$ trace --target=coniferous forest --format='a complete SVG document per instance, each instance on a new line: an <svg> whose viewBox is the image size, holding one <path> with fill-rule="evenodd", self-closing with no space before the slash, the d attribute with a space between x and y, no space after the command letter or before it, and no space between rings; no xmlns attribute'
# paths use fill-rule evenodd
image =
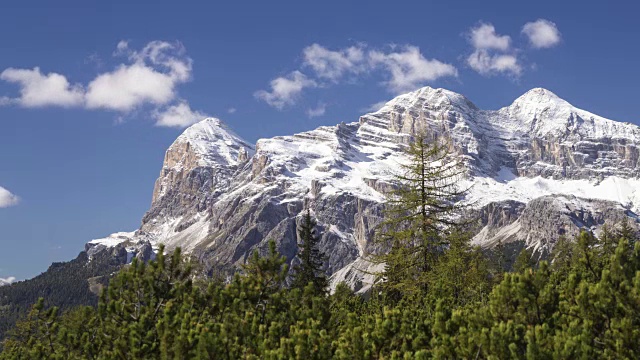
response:
<svg viewBox="0 0 640 360"><path fill-rule="evenodd" d="M356 294L345 284L338 284L331 292L322 267L324 256L318 249L318 238L312 212L303 213L298 231L300 240L297 265L290 269L272 241L267 254L255 253L232 279L204 278L194 270L197 265L181 254L180 249L165 255L161 248L156 259L147 263L135 260L111 279L95 306L78 306L62 311L47 305L47 299L40 299L5 338L0 359L445 359L587 359L600 358L635 359L640 357L640 246L629 224L604 229L598 236L584 230L576 239L560 239L545 260L525 249L509 269L499 252L491 254L473 246L465 225L455 214L461 209L456 200L465 193L455 182L462 173L460 165L448 160L446 144L420 137L407 149L412 159L398 177L399 186L391 196L376 241L382 251L370 256L371 262L385 265L366 294Z"/></svg>

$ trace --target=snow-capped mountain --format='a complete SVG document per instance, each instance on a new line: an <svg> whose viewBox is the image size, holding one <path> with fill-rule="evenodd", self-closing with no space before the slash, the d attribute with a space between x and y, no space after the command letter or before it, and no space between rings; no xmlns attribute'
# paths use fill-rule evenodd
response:
<svg viewBox="0 0 640 360"><path fill-rule="evenodd" d="M452 154L460 158L469 172L464 181L471 189L464 201L469 203L479 221L475 242L486 247L498 243L518 242L542 250L549 250L559 236L575 234L582 226L597 230L607 221L615 223L626 217L637 223L635 212L640 206L638 158L640 138L640 127L606 119L576 108L546 89L532 89L506 107L495 111L481 110L462 95L446 90L426 87L391 100L376 112L364 115L356 122L325 127L298 134L259 140L254 147L236 135L218 119L207 119L187 129L167 150L160 176L154 188L152 204L138 231L92 241L87 248L112 246L120 240L135 248L136 244L166 244L169 248L178 246L195 255L210 268L224 268L244 262L254 249L263 249L269 239L276 240L281 253L292 261L297 251L296 225L301 212L311 208L322 231L321 247L328 256L327 271L334 274L334 282L344 280L365 285L371 280L359 270L372 268L363 257L374 249L372 242L375 226L380 222L386 192L390 189L399 164L408 160L402 151L418 131L450 140Z"/></svg>

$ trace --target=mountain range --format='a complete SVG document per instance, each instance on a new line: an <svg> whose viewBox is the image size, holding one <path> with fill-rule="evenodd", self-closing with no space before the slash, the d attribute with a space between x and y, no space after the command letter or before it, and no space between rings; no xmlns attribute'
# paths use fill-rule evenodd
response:
<svg viewBox="0 0 640 360"><path fill-rule="evenodd" d="M378 250L373 241L376 228L382 219L386 195L394 186L395 177L408 159L405 150L416 133L448 140L450 155L463 164L465 175L459 180L461 187L470 189L462 201L466 206L463 216L471 220L474 243L488 249L500 244L507 246L512 255L525 247L533 249L540 256L547 256L560 236L572 237L584 228L598 233L604 224L615 226L625 219L637 230L639 222L640 194L639 154L640 126L607 119L577 108L548 90L540 88L530 90L508 106L497 110L481 110L463 95L443 89L425 87L392 99L377 111L363 115L355 122L322 127L298 134L258 140L256 144L245 141L219 119L207 118L186 129L167 150L160 174L154 186L150 208L136 231L115 233L104 238L89 241L77 259L67 263L58 263L36 278L0 287L0 307L17 293L28 293L31 301L56 291L57 274L78 273L78 264L88 262L91 266L78 292L85 297L98 291L106 276L135 257L150 259L159 245L164 244L168 250L179 247L199 261L206 273L231 274L254 250L266 251L268 240L275 239L279 253L295 264L298 247L297 228L305 211L311 210L322 236L320 246L327 257L325 270L331 277L332 286L343 280L359 291L365 292L373 280L371 273L380 267L366 261L367 255Z"/></svg>
<svg viewBox="0 0 640 360"><path fill-rule="evenodd" d="M154 188L150 210L144 215L140 229L90 241L85 248L90 257L112 247L126 248L130 258L162 243L169 249L179 246L199 260L209 272L234 268L245 261L254 250L265 251L269 239L276 240L278 251L294 262L297 249L297 227L302 213L309 209L317 220L322 237L320 244L327 257L326 270L332 277L332 285L344 280L364 291L373 279L368 273L376 267L364 258L376 249L372 241L376 226L381 222L386 193L392 189L401 164L408 160L404 150L417 132L448 140L451 154L464 165L466 175L459 182L470 189L462 202L468 205L468 216L476 220L473 243L488 248L500 243L532 248L541 254L548 253L560 236L574 236L583 228L598 232L605 223L617 224L625 218L637 228L640 199L639 157L640 127L607 119L575 107L546 89L536 88L525 93L508 106L497 110L482 110L461 94L442 89L425 87L392 99L375 112L363 115L355 122L322 127L298 134L258 140L255 145L245 141L218 119L208 118L186 129L169 148Z"/></svg>

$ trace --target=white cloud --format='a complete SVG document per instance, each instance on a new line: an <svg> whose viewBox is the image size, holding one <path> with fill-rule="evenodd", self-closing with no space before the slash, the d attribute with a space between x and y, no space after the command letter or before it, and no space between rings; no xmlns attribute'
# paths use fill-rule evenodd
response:
<svg viewBox="0 0 640 360"><path fill-rule="evenodd" d="M420 52L418 47L412 46L406 46L399 52L385 53L378 51L370 51L369 58L372 66L382 65L389 73L391 77L387 83L389 90L396 92L402 92L412 90L423 85L426 82L435 80L442 77L451 76L457 76L457 69L452 65L433 59L426 59Z"/></svg>
<svg viewBox="0 0 640 360"><path fill-rule="evenodd" d="M498 74L504 74L518 77L522 72L522 67L516 54L511 48L511 38L506 35L498 35L493 24L483 23L469 31L469 36L468 40L474 49L473 53L467 57L466 62L472 69L484 76L490 76Z"/></svg>
<svg viewBox="0 0 640 360"><path fill-rule="evenodd" d="M116 56L128 53L130 52L129 48L128 41L124 40L120 40L122 41L119 41L116 47L116 49L114 53L114 56Z"/></svg>
<svg viewBox="0 0 640 360"><path fill-rule="evenodd" d="M492 54L485 49L478 49L467 58L467 62L470 67L479 73L487 76L499 73L507 73L516 76L520 75L522 71L522 68L516 56L508 54Z"/></svg>
<svg viewBox="0 0 640 360"><path fill-rule="evenodd" d="M310 78L297 70L292 72L286 76L277 78L271 81L271 91L261 90L253 94L256 98L264 101L275 108L282 109L295 103L304 88L313 87L325 87L329 85L338 83L345 77L349 75L368 75L375 71L383 74L389 79L384 83L389 91L397 93L416 89L428 82L447 76L457 77L457 70L454 66L435 59L426 59L417 46L393 46L397 51L386 52L381 50L369 49L364 44L335 50L331 50L318 44L313 44L303 49L303 67L311 69L314 78ZM316 109L308 109L308 115L320 113L320 106Z"/></svg>
<svg viewBox="0 0 640 360"><path fill-rule="evenodd" d="M526 35L534 48L549 48L558 44L561 39L561 35L555 23L544 19L539 19L534 22L529 22L524 25L521 32Z"/></svg>
<svg viewBox="0 0 640 360"><path fill-rule="evenodd" d="M143 64L121 65L116 71L100 75L89 84L86 98L88 108L99 108L127 112L143 103L148 102L158 105L164 104L172 100L175 96L173 79L165 74L157 72Z"/></svg>
<svg viewBox="0 0 640 360"><path fill-rule="evenodd" d="M226 111L230 114L236 113L237 109L232 107L230 108Z"/></svg>
<svg viewBox="0 0 640 360"><path fill-rule="evenodd" d="M20 87L20 97L11 99L6 97L0 100L0 104L6 105L10 103L15 103L24 107L33 107L56 106L67 107L80 106L83 102L83 88L79 85L71 85L65 76L57 73L42 74L39 68L36 67L32 69L23 69L9 68L0 73L0 79L12 83L17 83Z"/></svg>
<svg viewBox="0 0 640 360"><path fill-rule="evenodd" d="M176 86L189 80L191 75L192 65L192 60L184 55L184 49L181 45L158 41L151 42L139 52L130 51L127 44L121 41L116 49L118 54L128 54L132 64L122 64L113 71L99 75L87 86L86 101L86 106L91 109L100 108L124 112L128 112L146 103L150 103L157 106L167 104L176 98Z"/></svg>
<svg viewBox="0 0 640 360"><path fill-rule="evenodd" d="M181 101L177 104L169 107L161 111L155 110L152 117L156 120L156 126L169 127L180 127L180 128L189 126L202 120L208 116L201 112L192 110L186 101Z"/></svg>
<svg viewBox="0 0 640 360"><path fill-rule="evenodd" d="M511 38L507 35L500 35L496 34L495 27L491 24L482 23L478 26L470 30L470 43L477 49L494 49L504 51L509 50Z"/></svg>
<svg viewBox="0 0 640 360"><path fill-rule="evenodd" d="M361 110L361 111L366 112L375 112L381 109L387 102L386 99L385 101L381 101L370 105L362 109Z"/></svg>
<svg viewBox="0 0 640 360"><path fill-rule="evenodd" d="M360 47L350 47L336 51L330 50L318 44L313 44L303 50L304 65L311 67L320 78L324 78L336 82L347 73L357 73L365 70L365 55L364 50Z"/></svg>
<svg viewBox="0 0 640 360"><path fill-rule="evenodd" d="M315 108L311 108L307 109L307 114L309 118L317 117L322 116L325 114L326 110L326 104L322 102L319 102Z"/></svg>
<svg viewBox="0 0 640 360"><path fill-rule="evenodd" d="M262 90L258 91L253 95L257 98L264 101L271 106L281 110L286 106L292 105L299 96L304 88L313 87L317 86L316 82L310 79L305 75L299 71L295 71L284 77L279 77L271 81L270 84L271 91Z"/></svg>
<svg viewBox="0 0 640 360"><path fill-rule="evenodd" d="M126 61L120 64L112 71L97 75L86 87L70 84L65 76L57 73L42 74L39 68L29 69L8 68L0 74L0 79L8 82L20 84L20 97L16 98L0 97L0 105L17 104L24 107L58 106L63 107L84 107L90 109L103 109L127 113L145 104L150 104L156 107L169 104L177 98L176 86L191 80L192 60L186 56L182 44L159 41L152 41L139 51L131 50L126 40L118 43L114 56L126 56Z"/></svg>
<svg viewBox="0 0 640 360"><path fill-rule="evenodd" d="M0 278L0 286L8 285L14 282L17 279L14 277L10 277L12 276L5 278Z"/></svg>
<svg viewBox="0 0 640 360"><path fill-rule="evenodd" d="M13 194L9 191L6 189L2 187L0 187L0 208L4 208L16 205L18 204L20 200L19 197Z"/></svg>

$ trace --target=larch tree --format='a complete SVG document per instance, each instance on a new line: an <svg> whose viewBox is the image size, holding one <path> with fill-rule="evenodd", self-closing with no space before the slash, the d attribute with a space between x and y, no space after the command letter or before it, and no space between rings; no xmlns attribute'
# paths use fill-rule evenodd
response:
<svg viewBox="0 0 640 360"><path fill-rule="evenodd" d="M458 201L465 193L467 189L461 189L458 184L465 171L461 164L449 151L448 143L438 138L430 139L424 134L417 134L406 150L409 160L406 164L402 164L400 173L395 176L397 186L389 195L385 211L385 218L378 230L376 242L389 251L383 254L371 256L374 262L385 263L385 269L381 275L382 281L381 286L389 291L393 298L402 294L426 289L426 281L423 275L429 272L439 256L447 245L445 231L457 225L457 216L462 207Z"/></svg>

